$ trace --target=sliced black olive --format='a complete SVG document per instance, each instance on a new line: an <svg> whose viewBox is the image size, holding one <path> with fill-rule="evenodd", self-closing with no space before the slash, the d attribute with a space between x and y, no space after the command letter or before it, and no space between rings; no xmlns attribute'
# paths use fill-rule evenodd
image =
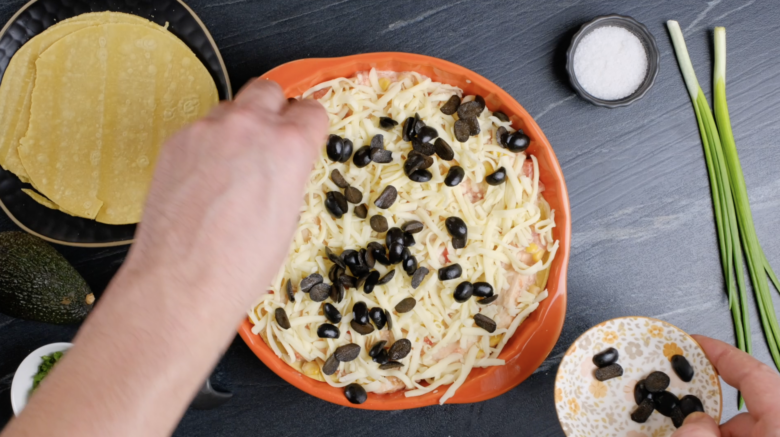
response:
<svg viewBox="0 0 780 437"><path fill-rule="evenodd" d="M473 284L474 289L473 290L473 296L481 298L488 298L494 295L494 289L489 283L485 282L478 282Z"/></svg>
<svg viewBox="0 0 780 437"><path fill-rule="evenodd" d="M382 129L386 130L390 130L394 128L394 127L398 125L398 122L388 117L380 117L379 120L379 125Z"/></svg>
<svg viewBox="0 0 780 437"><path fill-rule="evenodd" d="M372 333L376 329L370 324L359 324L356 320L352 320L350 323L351 328L356 332L362 335L367 335Z"/></svg>
<svg viewBox="0 0 780 437"><path fill-rule="evenodd" d="M344 177L338 169L334 169L331 173L331 178L336 185L340 188L345 189L349 187L348 183Z"/></svg>
<svg viewBox="0 0 780 437"><path fill-rule="evenodd" d="M595 365L600 368L605 367L614 363L618 361L619 355L617 349L610 347L597 354L593 356L592 360Z"/></svg>
<svg viewBox="0 0 780 437"><path fill-rule="evenodd" d="M343 285L340 281L336 281L332 284L329 296L334 302L339 303L342 301L345 295L345 290Z"/></svg>
<svg viewBox="0 0 780 437"><path fill-rule="evenodd" d="M459 284L456 288L453 295L454 298L457 302L462 303L467 301L473 296L474 287L472 283L465 281Z"/></svg>
<svg viewBox="0 0 780 437"><path fill-rule="evenodd" d="M362 168L367 166L371 161L370 149L369 146L363 146L357 150L353 157L353 162L358 168Z"/></svg>
<svg viewBox="0 0 780 437"><path fill-rule="evenodd" d="M385 364L389 362L389 357L388 352L384 349L383 349L378 352L376 356L372 358L372 362L373 361L381 365Z"/></svg>
<svg viewBox="0 0 780 437"><path fill-rule="evenodd" d="M413 150L427 156L431 156L435 154L435 146L428 142L424 142L417 138L413 138L411 142L412 142L412 146Z"/></svg>
<svg viewBox="0 0 780 437"><path fill-rule="evenodd" d="M348 162L353 152L353 145L352 141L348 139L344 139L343 142L343 148L341 157L342 158L338 161L344 163Z"/></svg>
<svg viewBox="0 0 780 437"><path fill-rule="evenodd" d="M508 116L504 113L500 111L497 111L493 112L493 116L494 116L503 122L509 122L510 120Z"/></svg>
<svg viewBox="0 0 780 437"><path fill-rule="evenodd" d="M347 249L342 252L340 257L346 267L352 267L360 264L359 257L359 252L355 250L351 249Z"/></svg>
<svg viewBox="0 0 780 437"><path fill-rule="evenodd" d="M679 404L679 400L677 396L672 393L667 391L662 391L664 392L657 393L653 395L653 401L655 409L661 414L670 418Z"/></svg>
<svg viewBox="0 0 780 437"><path fill-rule="evenodd" d="M322 302L326 300L329 296L331 291L331 285L323 282L313 286L310 291L309 295L312 300L316 302Z"/></svg>
<svg viewBox="0 0 780 437"><path fill-rule="evenodd" d="M507 130L505 127L501 126L496 131L496 140L497 144L501 146L502 148L506 148L506 143L509 135Z"/></svg>
<svg viewBox="0 0 780 437"><path fill-rule="evenodd" d="M465 172L463 168L459 166L452 166L449 170L444 180L445 186L453 187L459 185L463 180L465 176Z"/></svg>
<svg viewBox="0 0 780 437"><path fill-rule="evenodd" d="M428 143L435 139L439 136L437 130L430 126L426 126L421 128L417 135L418 140L424 143Z"/></svg>
<svg viewBox="0 0 780 437"><path fill-rule="evenodd" d="M304 293L308 293L312 287L318 284L323 282L323 277L317 273L313 273L302 280L299 287Z"/></svg>
<svg viewBox="0 0 780 437"><path fill-rule="evenodd" d="M413 276L412 277L411 286L412 284L413 289L417 289L429 272L430 272L428 268L424 267L418 267Z"/></svg>
<svg viewBox="0 0 780 437"><path fill-rule="evenodd" d="M370 270L367 265L363 264L359 265L356 265L349 268L354 276L359 278L369 273Z"/></svg>
<svg viewBox="0 0 780 437"><path fill-rule="evenodd" d="M459 96L453 94L448 100L440 109L441 112L447 115L451 115L455 113L460 105L461 100Z"/></svg>
<svg viewBox="0 0 780 437"><path fill-rule="evenodd" d="M700 399L693 395L687 395L680 399L679 404L681 411L685 417L695 412L704 412L704 408L702 403Z"/></svg>
<svg viewBox="0 0 780 437"><path fill-rule="evenodd" d="M374 251L370 250L367 250L365 256L366 265L369 269L373 269L375 267L376 261L376 260L374 256Z"/></svg>
<svg viewBox="0 0 780 437"><path fill-rule="evenodd" d="M492 319L488 317L478 313L479 314L475 314L474 318L476 325L490 333L494 333L497 327L496 323Z"/></svg>
<svg viewBox="0 0 780 437"><path fill-rule="evenodd" d="M370 143L370 149L383 149L385 148L383 139L383 135L379 134L376 134L372 139Z"/></svg>
<svg viewBox="0 0 780 437"><path fill-rule="evenodd" d="M280 307L275 310L275 319L280 328L287 330L291 327L289 320L286 313L284 309Z"/></svg>
<svg viewBox="0 0 780 437"><path fill-rule="evenodd" d="M365 248L361 248L359 251L358 261L361 266L367 267L366 258L366 254L367 252Z"/></svg>
<svg viewBox="0 0 780 437"><path fill-rule="evenodd" d="M446 219L445 222L445 226L449 234L453 237L467 237L468 233L468 228L464 221L459 217L454 216Z"/></svg>
<svg viewBox="0 0 780 437"><path fill-rule="evenodd" d="M461 249L465 248L467 243L468 239L467 237L453 237L452 241L452 245L454 249Z"/></svg>
<svg viewBox="0 0 780 437"><path fill-rule="evenodd" d="M448 161L454 159L454 152L451 147L446 141L441 138L437 138L434 144L435 153L443 160Z"/></svg>
<svg viewBox="0 0 780 437"><path fill-rule="evenodd" d="M499 296L498 294L494 294L493 296L481 299L480 299L476 302L481 305L488 305L492 303L497 300Z"/></svg>
<svg viewBox="0 0 780 437"><path fill-rule="evenodd" d="M342 316L338 309L333 305L329 303L325 303L323 306L323 312L327 319L333 323L336 324L340 323Z"/></svg>
<svg viewBox="0 0 780 437"><path fill-rule="evenodd" d="M506 169L503 167L501 167L493 173L487 176L485 180L490 185L496 186L501 184L506 181Z"/></svg>
<svg viewBox="0 0 780 437"><path fill-rule="evenodd" d="M383 349L384 351L384 347L387 343L388 342L385 340L380 340L375 343L372 347L369 352L369 356L373 358L377 356Z"/></svg>
<svg viewBox="0 0 780 437"><path fill-rule="evenodd" d="M377 330L381 330L385 325L387 321L384 311L380 308L374 306L369 312L370 317L376 327Z"/></svg>
<svg viewBox="0 0 780 437"><path fill-rule="evenodd" d="M385 312L385 313L387 320L387 326L388 330L392 330L393 326L392 317L390 311L386 309Z"/></svg>
<svg viewBox="0 0 780 437"><path fill-rule="evenodd" d="M387 232L388 228L388 224L387 220L384 216L378 215L373 215L370 220L370 225L373 230L378 233Z"/></svg>
<svg viewBox="0 0 780 437"><path fill-rule="evenodd" d="M401 244L395 244L391 245L388 249L388 257L390 264L397 264L401 262L403 258L403 255L405 247Z"/></svg>
<svg viewBox="0 0 780 437"><path fill-rule="evenodd" d="M407 232L411 234L415 234L420 232L423 230L424 226L422 222L414 220L403 223L401 228L403 232Z"/></svg>
<svg viewBox="0 0 780 437"><path fill-rule="evenodd" d="M356 383L351 383L344 388L344 393L346 398L350 403L355 404L360 404L364 403L367 399L367 393L363 387Z"/></svg>
<svg viewBox="0 0 780 437"><path fill-rule="evenodd" d="M345 197L348 202L354 204L359 204L362 200L363 195L361 191L354 187L349 186L345 191Z"/></svg>
<svg viewBox="0 0 780 437"><path fill-rule="evenodd" d="M630 416L633 421L637 423L645 423L649 418L653 412L655 407L652 400L646 399L638 405L636 409L632 412Z"/></svg>
<svg viewBox="0 0 780 437"><path fill-rule="evenodd" d="M361 204L356 207L355 207L353 211L356 216L362 219L366 219L368 212L367 206L365 204Z"/></svg>
<svg viewBox="0 0 780 437"><path fill-rule="evenodd" d="M377 285L383 285L388 283L394 278L395 274L395 270L391 270L381 278L380 279L377 283Z"/></svg>
<svg viewBox="0 0 780 437"><path fill-rule="evenodd" d="M377 283L380 277L380 273L377 271L372 271L366 279L364 283L363 289L364 293L369 294L373 292L373 290Z"/></svg>
<svg viewBox="0 0 780 437"><path fill-rule="evenodd" d="M402 266L407 275L411 277L416 271L418 266L416 257L412 256L410 256L404 260L402 264Z"/></svg>
<svg viewBox="0 0 780 437"><path fill-rule="evenodd" d="M353 305L353 319L358 323L364 325L369 323L369 319L368 310L367 306L365 302L358 302Z"/></svg>
<svg viewBox="0 0 780 437"><path fill-rule="evenodd" d="M406 339L400 339L395 342L391 347L389 351L389 358L392 360L400 360L406 357L411 352L412 344L410 340Z"/></svg>
<svg viewBox="0 0 780 437"><path fill-rule="evenodd" d="M328 158L335 162L340 162L341 160L344 148L344 143L342 138L337 135L331 134L328 139L326 147L326 151Z"/></svg>
<svg viewBox="0 0 780 437"><path fill-rule="evenodd" d="M381 164L391 163L393 160L393 155L391 151L383 149L371 149L370 157L373 162Z"/></svg>
<svg viewBox="0 0 780 437"><path fill-rule="evenodd" d="M690 382L693 378L694 374L694 370L690 363L684 356L680 355L674 355L671 359L671 364L673 369L680 379L685 382Z"/></svg>
<svg viewBox="0 0 780 437"><path fill-rule="evenodd" d="M420 118L418 113L415 113L415 122L414 129L415 135L419 135L420 131L427 125Z"/></svg>
<svg viewBox="0 0 780 437"><path fill-rule="evenodd" d="M377 263L378 261L382 266L387 266L391 265L387 255L384 251L380 252L375 252L373 255Z"/></svg>
<svg viewBox="0 0 780 437"><path fill-rule="evenodd" d="M425 155L415 151L412 151L407 157L406 161L404 163L404 171L407 176L417 170L422 168L426 162Z"/></svg>
<svg viewBox="0 0 780 437"><path fill-rule="evenodd" d="M334 264L330 269L328 273L328 278L331 282L335 282L344 272L344 270L338 265Z"/></svg>
<svg viewBox="0 0 780 437"><path fill-rule="evenodd" d="M615 363L608 366L602 368L598 368L594 373L594 377L598 380L602 382L613 378L623 376L623 368L619 364Z"/></svg>
<svg viewBox="0 0 780 437"><path fill-rule="evenodd" d="M424 170L420 169L415 171L408 175L411 180L415 182L422 183L430 181L432 178L432 174L428 170Z"/></svg>
<svg viewBox="0 0 780 437"><path fill-rule="evenodd" d="M483 97L479 95L475 95L475 97L474 102L475 102L480 105L480 114L486 107L486 103Z"/></svg>
<svg viewBox="0 0 780 437"><path fill-rule="evenodd" d="M358 357L362 348L358 344L350 343L339 347L334 351L334 355L338 361L343 362L348 362L352 361Z"/></svg>
<svg viewBox="0 0 780 437"><path fill-rule="evenodd" d="M290 279L286 280L285 290L289 300L293 303L295 301L293 288L292 287L292 283Z"/></svg>
<svg viewBox="0 0 780 437"><path fill-rule="evenodd" d="M324 204L329 213L336 218L341 218L348 210L346 198L339 192L335 191L331 191L326 194L326 198Z"/></svg>
<svg viewBox="0 0 780 437"><path fill-rule="evenodd" d="M685 417L679 405L673 410L673 411L670 417L675 428L680 428L683 424Z"/></svg>
<svg viewBox="0 0 780 437"><path fill-rule="evenodd" d="M412 234L408 232L404 232L403 237L403 242L404 246L409 247L413 247L416 243L416 241L413 235L414 234Z"/></svg>
<svg viewBox="0 0 780 437"><path fill-rule="evenodd" d="M395 307L395 309L399 314L408 312L412 310L416 305L416 301L413 297L408 297L399 302Z"/></svg>
<svg viewBox="0 0 780 437"><path fill-rule="evenodd" d="M327 338L334 339L340 337L340 333L339 328L332 324L326 323L319 326L317 330L317 334L319 338Z"/></svg>
<svg viewBox="0 0 780 437"><path fill-rule="evenodd" d="M521 131L517 131L508 135L506 141L506 148L512 152L517 153L524 152L528 148L530 144L530 138Z"/></svg>
<svg viewBox="0 0 780 437"><path fill-rule="evenodd" d="M395 187L391 185L387 185L378 198L376 199L375 204L378 208L382 209L386 209L393 205L397 198L398 193Z"/></svg>
<svg viewBox="0 0 780 437"><path fill-rule="evenodd" d="M364 284L370 273L370 271L365 271L360 276L359 274L355 283L355 288L357 289L361 288Z"/></svg>
<svg viewBox="0 0 780 437"><path fill-rule="evenodd" d="M388 362L379 366L380 371L381 370L392 370L396 369L404 367L403 366L403 364L399 362L395 361L388 361Z"/></svg>
<svg viewBox="0 0 780 437"><path fill-rule="evenodd" d="M338 280L342 285L343 287L348 288L355 288L357 278L355 277L344 274L344 275L339 276Z"/></svg>
<svg viewBox="0 0 780 437"><path fill-rule="evenodd" d="M402 129L402 136L404 141L410 141L415 135L414 129L416 121L414 117L409 117L404 121Z"/></svg>
<svg viewBox="0 0 780 437"><path fill-rule="evenodd" d="M644 384L644 380L638 382L635 386L634 391L634 395L635 401L638 405L648 399L652 401L652 394L645 388Z"/></svg>
<svg viewBox="0 0 780 437"><path fill-rule="evenodd" d="M668 388L670 383L670 379L668 375L663 372L658 371L654 371L649 375L645 379L645 386L647 390L651 393L658 393L662 392Z"/></svg>
<svg viewBox="0 0 780 437"><path fill-rule="evenodd" d="M469 102L463 103L459 106L457 111L459 119L474 118L478 117L484 109L484 105L479 102L475 100Z"/></svg>
<svg viewBox="0 0 780 437"><path fill-rule="evenodd" d="M330 248L326 246L325 249L326 254L329 260L343 269L346 269L346 265L344 262L343 258L335 254Z"/></svg>
<svg viewBox="0 0 780 437"><path fill-rule="evenodd" d="M333 375L338 369L340 363L339 362L335 355L331 355L325 362L321 369L323 374L328 375Z"/></svg>
<svg viewBox="0 0 780 437"><path fill-rule="evenodd" d="M404 241L403 236L403 232L399 227L394 227L387 231L385 243L388 248L394 244L399 244L403 245Z"/></svg>
<svg viewBox="0 0 780 437"><path fill-rule="evenodd" d="M472 131L470 122L466 120L476 120L475 118L473 119L463 119L457 120L454 124L454 129L453 129L456 140L462 143L468 141L470 136L470 132Z"/></svg>
<svg viewBox="0 0 780 437"><path fill-rule="evenodd" d="M456 263L442 268L438 270L438 277L440 281L444 281L451 280L459 278L462 274L462 267Z"/></svg>

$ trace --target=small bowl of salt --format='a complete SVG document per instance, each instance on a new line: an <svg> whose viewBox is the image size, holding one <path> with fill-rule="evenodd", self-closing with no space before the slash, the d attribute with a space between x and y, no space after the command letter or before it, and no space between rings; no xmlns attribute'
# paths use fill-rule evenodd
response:
<svg viewBox="0 0 780 437"><path fill-rule="evenodd" d="M626 106L643 97L652 86L658 73L660 64L660 56L655 39L645 26L630 17L618 15L607 15L598 17L583 25L573 37L567 53L567 69L571 84L582 98L596 105L611 108Z"/></svg>

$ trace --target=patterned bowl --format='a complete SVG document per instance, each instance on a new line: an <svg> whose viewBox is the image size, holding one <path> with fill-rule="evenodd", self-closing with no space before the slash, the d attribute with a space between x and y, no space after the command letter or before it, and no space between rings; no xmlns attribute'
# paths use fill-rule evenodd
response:
<svg viewBox="0 0 780 437"><path fill-rule="evenodd" d="M689 394L696 395L702 402L706 412L719 423L722 411L722 394L718 374L697 342L689 335L677 327L663 321L644 317L623 317L604 322L592 328L578 338L567 351L559 367L556 378L554 394L557 414L565 434L570 437L588 436L661 437L670 435L676 430L670 419L655 411L643 425L632 421L630 415L636 406L633 393L636 383L654 371L664 371L671 379L669 391L680 397ZM594 378L593 373L596 368L592 361L593 356L610 347L616 348L619 353L618 363L624 368L623 376L600 382ZM695 372L692 382L686 383L679 379L672 369L670 362L671 357L679 354L685 356L694 368Z"/></svg>

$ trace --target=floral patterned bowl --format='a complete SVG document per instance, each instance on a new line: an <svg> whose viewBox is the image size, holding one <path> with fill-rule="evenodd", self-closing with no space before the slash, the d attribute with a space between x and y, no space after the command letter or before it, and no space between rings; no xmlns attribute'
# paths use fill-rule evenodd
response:
<svg viewBox="0 0 780 437"><path fill-rule="evenodd" d="M697 396L702 402L706 412L719 423L722 411L722 395L718 374L697 342L682 330L664 321L642 317L623 317L604 322L592 328L577 339L567 351L558 369L555 385L555 401L558 418L567 437L591 436L608 437L612 436L631 437L666 437L676 431L670 419L655 411L643 425L632 421L629 414L636 408L633 394L636 383L653 371L664 371L671 379L669 391L680 397L690 394ZM593 356L610 347L616 348L619 353L618 363L624 368L623 376L602 382L595 379L593 373L596 368L592 361ZM679 379L672 369L670 362L671 356L684 355L693 366L695 373L691 383L686 383Z"/></svg>

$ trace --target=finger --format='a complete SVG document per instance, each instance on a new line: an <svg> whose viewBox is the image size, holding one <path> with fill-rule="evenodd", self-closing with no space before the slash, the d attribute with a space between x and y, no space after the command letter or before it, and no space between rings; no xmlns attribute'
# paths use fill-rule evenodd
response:
<svg viewBox="0 0 780 437"><path fill-rule="evenodd" d="M748 436L752 434L756 421L749 413L741 413L730 420L721 426L721 431L722 437L735 437Z"/></svg>
<svg viewBox="0 0 780 437"><path fill-rule="evenodd" d="M323 145L328 131L328 117L326 112L321 104L314 100L304 100L288 105L283 109L282 117L288 122L296 126L297 130L306 138L308 142L318 147Z"/></svg>
<svg viewBox="0 0 780 437"><path fill-rule="evenodd" d="M284 106L287 106L287 101L280 86L275 82L264 79L254 79L245 85L238 94L234 100L234 105L237 107L246 108L258 113L279 113Z"/></svg>
<svg viewBox="0 0 780 437"><path fill-rule="evenodd" d="M766 365L742 351L721 341L702 336L694 336L704 350L707 356L726 383L736 388L742 393L750 413L756 418L774 411L778 394L780 390L780 376Z"/></svg>
<svg viewBox="0 0 780 437"><path fill-rule="evenodd" d="M671 437L720 437L721 435L718 426L712 418L706 414L697 412L690 415L685 419L683 426L673 433Z"/></svg>

